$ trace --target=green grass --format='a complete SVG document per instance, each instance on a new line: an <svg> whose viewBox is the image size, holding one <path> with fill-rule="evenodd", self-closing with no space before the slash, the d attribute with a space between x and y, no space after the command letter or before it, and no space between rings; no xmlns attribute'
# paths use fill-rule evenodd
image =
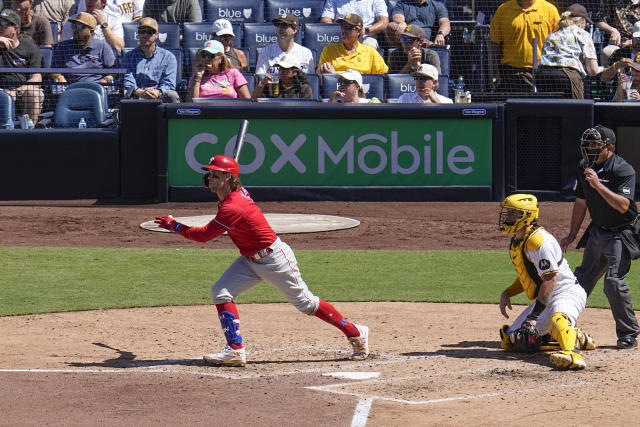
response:
<svg viewBox="0 0 640 427"><path fill-rule="evenodd" d="M164 249L7 247L0 247L0 316L67 311L136 307L209 304L211 300L209 288L238 255L237 251L192 249L186 250ZM501 292L513 281L515 275L506 251L296 251L303 277L312 291L327 301L380 301L497 303ZM263 283L238 297L237 302L247 303L285 302L280 294L271 286ZM589 307L609 307L600 283L589 300ZM640 271L633 267L629 279L632 295L638 295L640 287ZM567 253L570 264L575 267L581 260L581 253ZM518 304L527 304L526 298L521 295L512 300Z"/></svg>

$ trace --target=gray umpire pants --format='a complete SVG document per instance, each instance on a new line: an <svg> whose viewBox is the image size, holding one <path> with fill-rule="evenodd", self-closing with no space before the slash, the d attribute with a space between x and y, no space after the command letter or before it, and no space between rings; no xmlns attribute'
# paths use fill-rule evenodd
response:
<svg viewBox="0 0 640 427"><path fill-rule="evenodd" d="M640 329L632 305L628 286L625 279L630 269L631 261L628 251L623 242L619 233L605 231L594 225L590 230L590 234L585 248L581 265L575 269L575 276L588 295L590 295L599 279L604 275L604 292L608 299L616 325L616 332L618 339L630 336L636 337L640 333Z"/></svg>

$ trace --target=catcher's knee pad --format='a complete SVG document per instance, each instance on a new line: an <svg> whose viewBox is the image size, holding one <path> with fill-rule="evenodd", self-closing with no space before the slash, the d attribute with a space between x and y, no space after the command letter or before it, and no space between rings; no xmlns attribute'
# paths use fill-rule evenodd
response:
<svg viewBox="0 0 640 427"><path fill-rule="evenodd" d="M242 345L242 338L239 329L239 320L231 313L227 311L223 311L219 313L219 317L224 334L226 339L228 343L232 343L238 345Z"/></svg>
<svg viewBox="0 0 640 427"><path fill-rule="evenodd" d="M501 345L504 351L512 351L511 341L507 332L509 325L503 325L503 327L499 330L501 341Z"/></svg>
<svg viewBox="0 0 640 427"><path fill-rule="evenodd" d="M579 350L579 343L577 339L577 333L576 329L572 327L567 316L559 312L553 313L553 315L549 324L549 332L553 338L557 341L561 350Z"/></svg>

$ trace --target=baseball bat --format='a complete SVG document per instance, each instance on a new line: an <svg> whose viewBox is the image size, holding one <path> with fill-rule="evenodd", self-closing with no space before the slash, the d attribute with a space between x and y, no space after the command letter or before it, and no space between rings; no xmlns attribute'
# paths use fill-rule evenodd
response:
<svg viewBox="0 0 640 427"><path fill-rule="evenodd" d="M237 136L234 149L233 156L234 159L237 163L239 156L240 156L248 126L250 122L244 118L241 122L239 130Z"/></svg>

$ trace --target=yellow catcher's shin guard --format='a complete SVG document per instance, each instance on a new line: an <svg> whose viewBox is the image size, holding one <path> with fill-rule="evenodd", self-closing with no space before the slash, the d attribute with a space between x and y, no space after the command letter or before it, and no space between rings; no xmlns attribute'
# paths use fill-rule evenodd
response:
<svg viewBox="0 0 640 427"><path fill-rule="evenodd" d="M550 362L556 367L562 369L568 369L577 370L584 369L586 365L581 354L570 350L562 350L552 354L550 357Z"/></svg>
<svg viewBox="0 0 640 427"><path fill-rule="evenodd" d="M580 344L577 338L577 333L576 329L572 327L566 315L557 311L553 315L549 324L549 332L553 338L557 341L561 350L580 350Z"/></svg>
<svg viewBox="0 0 640 427"><path fill-rule="evenodd" d="M506 351L511 351L511 343L509 337L506 332L508 330L509 326L510 325L503 325L503 327L499 330L501 339L501 344L502 348Z"/></svg>

